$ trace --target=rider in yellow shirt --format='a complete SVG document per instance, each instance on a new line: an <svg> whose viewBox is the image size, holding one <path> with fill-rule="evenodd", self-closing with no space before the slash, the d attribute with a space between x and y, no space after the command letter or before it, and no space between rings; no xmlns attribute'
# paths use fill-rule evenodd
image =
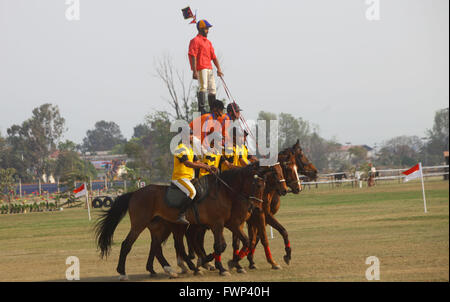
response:
<svg viewBox="0 0 450 302"><path fill-rule="evenodd" d="M191 182L195 175L195 169L200 167L200 171L203 169L209 172L216 173L218 169L214 166L210 166L199 161L192 148L193 142L193 135L191 130L190 135L190 145L186 145L182 143L179 144L174 152L174 163L172 177L172 183L178 187L181 191L187 195L187 197L181 209L177 222L185 224L189 224L185 216L185 212L190 203L194 198L196 194L196 190L194 186Z"/></svg>

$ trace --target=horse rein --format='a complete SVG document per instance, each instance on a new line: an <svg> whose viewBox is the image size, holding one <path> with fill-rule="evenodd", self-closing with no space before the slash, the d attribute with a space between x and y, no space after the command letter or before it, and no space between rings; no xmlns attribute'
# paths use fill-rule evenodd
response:
<svg viewBox="0 0 450 302"><path fill-rule="evenodd" d="M262 203L263 201L263 200L256 197L251 195L251 196L246 197L246 196L239 192L237 192L231 187L221 178L215 173L210 173L212 174L226 187L230 190L230 191L246 200L255 200ZM262 178L255 174L254 176L254 180L252 184L254 190L254 185L257 179L262 179Z"/></svg>

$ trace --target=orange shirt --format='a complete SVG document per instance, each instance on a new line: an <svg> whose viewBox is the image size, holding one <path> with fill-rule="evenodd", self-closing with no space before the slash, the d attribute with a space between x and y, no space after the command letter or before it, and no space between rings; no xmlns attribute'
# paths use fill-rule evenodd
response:
<svg viewBox="0 0 450 302"><path fill-rule="evenodd" d="M209 134L217 130L214 127L215 123L219 123L215 125L219 125L220 123L219 119L222 117L218 117L213 113L206 113L195 119L189 124L190 128L194 130L194 136L195 136L201 139L202 144L203 143L203 139ZM195 129L194 129L194 123L200 123L200 138L198 132L197 134Z"/></svg>

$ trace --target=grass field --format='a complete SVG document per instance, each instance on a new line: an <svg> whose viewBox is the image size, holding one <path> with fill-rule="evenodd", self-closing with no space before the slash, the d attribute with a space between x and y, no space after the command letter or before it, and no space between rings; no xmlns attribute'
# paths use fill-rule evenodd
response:
<svg viewBox="0 0 450 302"><path fill-rule="evenodd" d="M444 181L430 181L425 183L428 213L424 213L420 182L380 185L370 188L339 188L324 190L306 190L298 195L290 194L282 198L282 205L277 217L289 232L292 249L292 260L289 266L283 262L284 246L281 236L274 230L274 238L270 240L271 250L275 260L282 266L282 270L275 271L266 263L263 249L259 246L254 255L259 269L242 275L232 271L232 277L220 277L217 272L207 272L202 276L182 275L177 279L169 279L157 262L154 267L161 274L151 279L145 269L150 243L149 231L145 231L136 242L127 259L127 273L132 281L293 281L366 281L365 272L369 266L364 262L368 256L377 256L380 262L380 281L449 281L449 183ZM79 208L55 212L0 215L0 281L65 281L66 261L67 256L77 256L80 261L80 281L118 281L118 276L115 270L121 243L130 228L128 214L116 229L111 256L106 260L99 259L92 230L99 210L92 211L93 219L88 221L87 210ZM170 237L164 248L165 256L175 268L176 264L173 242ZM231 257L231 233L226 229L225 236L228 246L222 258L225 264ZM208 251L212 251L212 234L208 232L205 246ZM245 258L241 263L246 267L248 262Z"/></svg>

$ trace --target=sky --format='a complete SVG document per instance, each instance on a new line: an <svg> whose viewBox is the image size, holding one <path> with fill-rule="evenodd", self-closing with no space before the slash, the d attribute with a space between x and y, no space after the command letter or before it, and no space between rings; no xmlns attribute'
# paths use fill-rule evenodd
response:
<svg viewBox="0 0 450 302"><path fill-rule="evenodd" d="M168 95L163 83L156 75L155 65L164 54L169 54L178 70L183 73L187 83L192 79L187 56L188 43L196 34L196 28L182 17L181 9L189 5L200 19L206 19L213 25L208 37L221 61L226 83L247 120L256 120L260 110L276 113L289 113L318 126L322 137L343 143L374 145L399 135L425 136L425 131L432 128L434 115L437 110L448 107L449 55L449 2L445 0L381 0L203 1L94 0L79 0L79 20L68 20L65 13L74 6L70 0L0 0L0 133L5 137L6 129L31 117L32 109L44 103L56 104L66 121L67 131L63 138L79 143L98 120L116 121L126 138L133 136L133 128L156 110L171 110L165 99ZM218 98L226 97L223 87L219 87Z"/></svg>

